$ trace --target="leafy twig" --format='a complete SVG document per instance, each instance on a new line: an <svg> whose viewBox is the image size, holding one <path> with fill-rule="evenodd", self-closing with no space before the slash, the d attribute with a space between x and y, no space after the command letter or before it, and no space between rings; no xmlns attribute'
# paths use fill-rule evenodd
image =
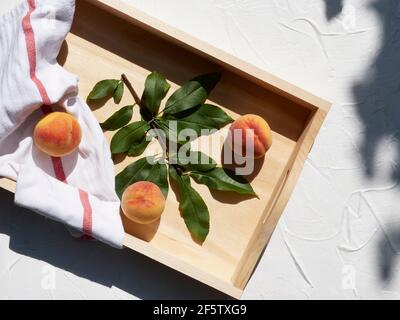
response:
<svg viewBox="0 0 400 320"><path fill-rule="evenodd" d="M141 100L133 87L131 83L125 74L122 74L121 77L122 80L130 92L134 99L137 105L139 105L140 108L143 108Z"/></svg>
<svg viewBox="0 0 400 320"><path fill-rule="evenodd" d="M117 111L102 124L103 128L110 130L118 130L111 140L111 153L126 153L130 156L140 156L149 144L146 137L150 128L163 131L156 137L164 150L166 163L150 162L144 157L127 166L123 171L116 176L116 193L121 197L125 188L135 182L143 180L152 181L159 186L166 197L169 189L168 175L177 182L180 191L180 211L189 230L197 240L204 241L209 231L209 214L207 206L201 196L190 184L191 179L201 184L207 185L210 189L233 192L241 194L256 196L251 186L244 178L235 176L234 172L217 166L216 162L212 158L201 152L189 150L189 163L180 158L179 150L187 141L179 141L178 137L183 130L188 129L199 135L205 134L202 129L215 130L220 129L234 120L217 106L205 103L211 91L220 79L220 73L213 73L199 76L184 84L167 99L164 109L160 111L161 102L165 98L170 87L165 77L157 72L152 72L146 79L143 95L141 99L124 73L119 80L112 79L99 82L91 92L90 98L94 100L112 96L119 102L124 90L116 90L117 86L126 86L140 108L141 120L128 124L132 118L132 106L127 106ZM169 143L176 145L177 150L169 150ZM176 127L170 126L175 122Z"/></svg>

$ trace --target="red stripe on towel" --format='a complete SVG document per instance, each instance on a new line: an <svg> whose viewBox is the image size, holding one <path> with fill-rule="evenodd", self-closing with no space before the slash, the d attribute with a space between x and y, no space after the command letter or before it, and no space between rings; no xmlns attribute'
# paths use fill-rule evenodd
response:
<svg viewBox="0 0 400 320"><path fill-rule="evenodd" d="M29 10L26 16L22 19L22 24L25 35L26 44L28 53L28 57L30 68L30 78L35 84L41 96L42 100L45 105L50 105L51 102L44 86L41 81L37 78L36 73L36 49L34 33L31 22L31 14L36 8L35 0L28 0Z"/></svg>
<svg viewBox="0 0 400 320"><path fill-rule="evenodd" d="M66 177L61 158L59 157L51 157L53 167L55 175L58 180L62 182L67 183L67 181ZM50 105L44 105L41 107L41 111L45 114L48 114L54 111ZM47 94L45 90L46 96Z"/></svg>
<svg viewBox="0 0 400 320"><path fill-rule="evenodd" d="M80 189L79 188L79 193L80 199L84 209L83 224L83 231L85 235L90 236L92 233L92 208L90 204L89 197L88 193Z"/></svg>
<svg viewBox="0 0 400 320"><path fill-rule="evenodd" d="M53 167L56 178L60 181L66 183L68 183L66 177L62 161L60 157L51 157Z"/></svg>
<svg viewBox="0 0 400 320"><path fill-rule="evenodd" d="M36 50L35 37L31 21L31 16L36 8L36 4L35 0L27 0L29 9L22 21L22 26L24 31L27 50L29 65L29 69L30 77L36 86L42 99L43 105L41 109L44 114L52 113L51 101L43 84L37 76L36 71L37 62L36 60L37 54ZM84 238L91 239L90 235L92 234L92 208L90 204L88 193L79 189L79 195L83 210L83 226L82 228L85 235ZM62 159L58 157L51 157L54 172L57 179L62 182L67 183L65 172L63 166Z"/></svg>

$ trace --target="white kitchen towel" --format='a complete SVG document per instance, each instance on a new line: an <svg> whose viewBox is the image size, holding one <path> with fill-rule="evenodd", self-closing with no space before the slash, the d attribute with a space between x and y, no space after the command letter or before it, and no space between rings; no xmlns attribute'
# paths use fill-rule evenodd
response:
<svg viewBox="0 0 400 320"><path fill-rule="evenodd" d="M63 41L70 29L74 14L75 0L24 0L21 4L0 18L0 175L17 181L15 200L16 204L33 210L55 220L60 221L89 237L93 237L118 248L122 248L124 233L119 212L120 203L114 189L114 168L109 149L100 127L88 106L78 95L78 78L61 67L56 60ZM77 118L82 128L82 141L77 152L62 158L50 157L39 151L33 143L32 136L34 126L43 114L59 109L67 111Z"/></svg>

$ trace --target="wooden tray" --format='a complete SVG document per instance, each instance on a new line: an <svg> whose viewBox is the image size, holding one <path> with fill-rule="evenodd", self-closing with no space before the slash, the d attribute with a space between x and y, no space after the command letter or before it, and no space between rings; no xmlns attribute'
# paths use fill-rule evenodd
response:
<svg viewBox="0 0 400 320"><path fill-rule="evenodd" d="M63 46L59 59L66 69L80 76L80 96L86 97L95 83L101 79L116 78L125 72L139 93L143 90L145 77L154 70L164 73L173 88L199 74L214 71L222 71L223 77L210 98L211 102L222 107L233 117L247 113L259 114L269 122L273 131L273 145L252 181L252 185L260 199L242 199L236 195L215 192L211 193L205 186L193 184L207 203L210 213L210 232L204 244L200 245L193 241L178 211L178 204L174 191L169 193L165 211L160 222L144 228L124 221L126 233L125 246L143 254L234 297L240 297L262 252L270 237L297 181L305 160L329 108L330 103L238 59L142 13L120 1L112 0L77 0L76 14L72 30ZM99 120L103 121L116 110L115 105L110 102L93 111ZM117 173L135 159L127 158L116 165ZM2 178L0 185L9 190L15 190L15 184ZM133 100L126 93L121 105L130 104ZM108 141L113 135L106 133Z"/></svg>

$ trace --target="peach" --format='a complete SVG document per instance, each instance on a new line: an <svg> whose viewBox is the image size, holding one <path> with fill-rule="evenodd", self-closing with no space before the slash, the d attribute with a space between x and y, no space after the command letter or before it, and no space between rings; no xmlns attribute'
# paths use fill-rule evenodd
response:
<svg viewBox="0 0 400 320"><path fill-rule="evenodd" d="M267 122L260 116L252 114L248 114L240 117L234 121L230 128L231 143L231 147L234 152L244 157L257 159L262 158L272 145L272 137L271 130ZM254 149L254 154L246 154L246 148L249 147ZM237 141L240 139L241 143Z"/></svg>
<svg viewBox="0 0 400 320"><path fill-rule="evenodd" d="M121 208L126 217L134 222L141 224L149 224L159 219L165 207L165 199L159 187L154 183L146 181L139 181L127 187L123 193L121 201Z"/></svg>
<svg viewBox="0 0 400 320"><path fill-rule="evenodd" d="M39 121L35 127L33 135L35 145L43 152L51 156L58 157L67 155L71 153L79 146L81 139L81 129L77 120L71 115L65 112L53 112L46 115Z"/></svg>

